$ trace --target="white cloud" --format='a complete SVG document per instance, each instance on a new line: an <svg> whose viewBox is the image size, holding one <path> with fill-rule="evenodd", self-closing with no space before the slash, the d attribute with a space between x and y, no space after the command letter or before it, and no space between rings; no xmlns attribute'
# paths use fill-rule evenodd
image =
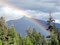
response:
<svg viewBox="0 0 60 45"><path fill-rule="evenodd" d="M36 19L43 20L49 19L48 18L49 14L47 13L35 10L26 10L30 15L31 16Z"/></svg>
<svg viewBox="0 0 60 45"><path fill-rule="evenodd" d="M55 20L55 22L60 24L60 20Z"/></svg>
<svg viewBox="0 0 60 45"><path fill-rule="evenodd" d="M49 13L47 13L35 10L26 10L30 15L31 16L36 19L47 21L49 18ZM57 20L54 22L59 23L60 23L60 12L55 12L51 13L51 14L53 18L53 19Z"/></svg>
<svg viewBox="0 0 60 45"><path fill-rule="evenodd" d="M4 7L0 7L0 17L3 16L5 16L6 20L6 21L11 20L15 20L23 17L24 16L23 13L19 12L18 14L17 10L14 9L6 6L2 6Z"/></svg>

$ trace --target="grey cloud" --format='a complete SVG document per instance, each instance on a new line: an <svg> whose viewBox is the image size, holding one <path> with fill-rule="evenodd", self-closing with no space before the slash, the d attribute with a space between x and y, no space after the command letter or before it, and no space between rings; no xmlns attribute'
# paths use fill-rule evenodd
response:
<svg viewBox="0 0 60 45"><path fill-rule="evenodd" d="M38 19L42 20L47 21L49 17L49 13L42 12L40 11L30 10L26 10L30 15L31 16L36 19ZM51 13L51 14L54 20L55 19L56 20L56 23L60 23L60 22L57 22L58 21L60 21L60 12L53 12L55 13Z"/></svg>
<svg viewBox="0 0 60 45"><path fill-rule="evenodd" d="M17 7L25 9L25 10L29 9L34 10L39 10L45 12L47 12L51 10L53 12L60 11L60 10L57 9L56 7L57 7L60 6L60 2L56 0L6 0L6 1L11 3ZM57 6L57 5L58 5L59 6Z"/></svg>
<svg viewBox="0 0 60 45"><path fill-rule="evenodd" d="M36 19L44 20L48 20L48 18L47 18L49 15L49 11L52 11L52 14L54 18L56 21L57 22L59 22L60 18L59 14L60 16L60 1L54 0L4 0L7 1L9 3L13 4L11 5L18 7L16 8L21 8L25 10L26 12L30 14L30 16L31 16ZM16 16L13 18L17 18L19 17L15 17L18 15L14 15ZM8 15L7 17L9 17ZM11 15L12 15L12 14L11 13ZM58 16L57 17L57 15L58 15ZM11 16L10 15L10 17L11 17Z"/></svg>

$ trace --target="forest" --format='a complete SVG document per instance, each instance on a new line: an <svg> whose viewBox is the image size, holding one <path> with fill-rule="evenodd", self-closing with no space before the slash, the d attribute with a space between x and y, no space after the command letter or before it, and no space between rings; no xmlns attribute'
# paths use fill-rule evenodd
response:
<svg viewBox="0 0 60 45"><path fill-rule="evenodd" d="M26 36L25 37L21 35L16 32L13 24L12 23L11 27L8 27L5 20L5 17L2 16L0 19L0 45L59 45L59 41L58 37L54 34L54 32L53 30L50 36L50 38L48 38L43 35L39 32L37 32L36 28L33 28L33 32L32 33L30 28L29 26L26 30ZM48 35L48 37L49 37L49 36Z"/></svg>

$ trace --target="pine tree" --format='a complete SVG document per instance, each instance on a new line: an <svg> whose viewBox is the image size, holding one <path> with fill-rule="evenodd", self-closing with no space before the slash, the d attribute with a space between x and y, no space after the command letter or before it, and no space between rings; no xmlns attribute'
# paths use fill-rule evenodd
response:
<svg viewBox="0 0 60 45"><path fill-rule="evenodd" d="M18 45L22 45L22 40L20 34L18 34L18 43L17 41Z"/></svg>
<svg viewBox="0 0 60 45"><path fill-rule="evenodd" d="M35 28L33 28L33 30L32 35L36 38L38 33L37 32Z"/></svg>
<svg viewBox="0 0 60 45"><path fill-rule="evenodd" d="M32 34L34 39L35 39L33 43L34 44L38 45L37 44L37 36L38 34L35 28L33 28L33 30Z"/></svg>
<svg viewBox="0 0 60 45"><path fill-rule="evenodd" d="M8 30L9 34L8 32L8 37L12 39L10 41L9 39L9 44L13 44L17 45L18 43L17 44L18 38L18 36L13 25L12 25L10 29Z"/></svg>
<svg viewBox="0 0 60 45"><path fill-rule="evenodd" d="M36 41L35 37L32 36L31 41L33 44L34 45L36 45Z"/></svg>
<svg viewBox="0 0 60 45"><path fill-rule="evenodd" d="M6 41L7 33L7 28L5 20L5 17L2 16L0 20L0 27L2 31L2 35L1 33L2 37L2 45L6 45Z"/></svg>
<svg viewBox="0 0 60 45"><path fill-rule="evenodd" d="M35 28L33 28L33 30L32 34L35 39L35 43L34 44L38 45L42 45L41 34L37 32Z"/></svg>
<svg viewBox="0 0 60 45"><path fill-rule="evenodd" d="M25 37L25 45L33 45L33 44L30 39L28 35Z"/></svg>
<svg viewBox="0 0 60 45"><path fill-rule="evenodd" d="M12 37L12 38L17 37L17 34L15 30L14 25L12 25L10 29L10 33Z"/></svg>
<svg viewBox="0 0 60 45"><path fill-rule="evenodd" d="M47 41L43 35L42 38L42 45L48 45Z"/></svg>
<svg viewBox="0 0 60 45"><path fill-rule="evenodd" d="M40 33L38 33L37 38L37 45L42 45L42 38Z"/></svg>
<svg viewBox="0 0 60 45"><path fill-rule="evenodd" d="M14 42L14 45L17 45L16 40L16 38L13 38Z"/></svg>
<svg viewBox="0 0 60 45"><path fill-rule="evenodd" d="M56 35L54 34L52 34L51 37L51 45L59 45L59 43Z"/></svg>
<svg viewBox="0 0 60 45"><path fill-rule="evenodd" d="M27 35L31 38L32 37L31 32L31 30L29 26L27 29Z"/></svg>

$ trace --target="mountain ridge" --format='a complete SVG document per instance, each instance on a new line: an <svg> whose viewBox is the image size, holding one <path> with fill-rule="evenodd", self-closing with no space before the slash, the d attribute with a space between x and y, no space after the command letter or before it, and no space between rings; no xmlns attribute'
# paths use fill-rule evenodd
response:
<svg viewBox="0 0 60 45"><path fill-rule="evenodd" d="M35 28L37 29L37 32L39 32L44 35L46 36L49 35L48 33L36 24L31 21L31 20L26 17L24 17L22 18L17 20L13 20L13 22L12 22L14 26L17 33L19 33L24 36L26 35L26 31L29 26L30 26L31 30L32 32L34 27ZM47 24L46 26L47 22L45 21L34 19L36 20L42 24L45 28L47 28ZM7 23L10 28L11 25L11 21L8 21ZM60 25L60 24L55 24L59 27L58 25Z"/></svg>

